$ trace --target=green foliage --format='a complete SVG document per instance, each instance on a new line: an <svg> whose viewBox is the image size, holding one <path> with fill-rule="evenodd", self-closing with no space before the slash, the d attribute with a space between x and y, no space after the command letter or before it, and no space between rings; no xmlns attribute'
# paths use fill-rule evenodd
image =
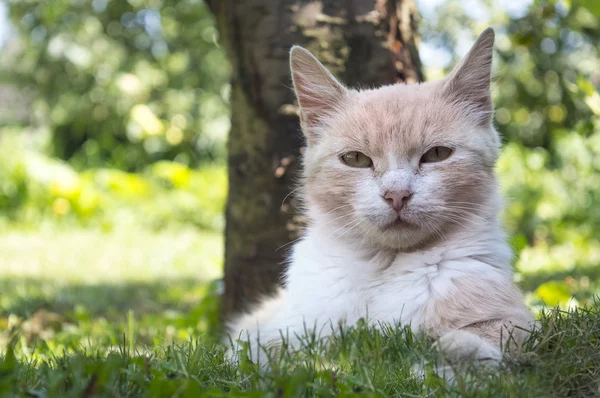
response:
<svg viewBox="0 0 600 398"><path fill-rule="evenodd" d="M223 223L223 211L227 188L225 167L217 164L207 165L194 170L183 164L169 161L162 161L152 164L137 174L109 168L90 169L79 173L69 164L25 147L22 140L23 131L0 130L0 156L3 160L0 164L0 219L20 224L35 225L42 220L53 223L75 223L90 226L100 226L105 229L134 222L138 227L155 229L176 225L192 225L205 229L221 230Z"/></svg>
<svg viewBox="0 0 600 398"><path fill-rule="evenodd" d="M10 0L9 6L10 17L20 33L21 45L4 73L4 80L15 84L32 99L32 122L51 128L53 153L64 159L70 159L78 168L105 166L107 161L114 167L129 170L139 170L155 160L177 160L190 165L223 156L223 140L228 129L227 88L229 69L223 53L216 43L217 33L211 16L204 2L191 0L177 1L132 0L128 1L89 0L77 1L66 0L42 1Z"/></svg>
<svg viewBox="0 0 600 398"><path fill-rule="evenodd" d="M549 304L586 303L599 288L594 270L600 265L600 242L598 238L600 219L597 209L600 204L600 188L597 177L600 167L600 122L600 96L594 84L594 69L591 65L600 62L598 37L600 26L587 8L574 2L569 7L565 3L536 2L524 17L510 21L507 30L509 40L504 42L499 51L502 78L498 81L497 100L497 120L509 143L505 149L500 165L503 185L511 201L506 218L513 234L525 243L516 265L523 273L523 281L542 273L547 276L535 291L536 301Z"/></svg>
<svg viewBox="0 0 600 398"><path fill-rule="evenodd" d="M598 79L597 66L600 61L600 23L584 3L572 3L536 1L525 16L510 21L506 30L509 40L501 42L498 53L501 66L497 94L497 121L508 142L500 167L505 190L512 203L507 212L507 220L513 234L522 237L528 244L521 250L517 265L526 280L530 274L545 272L549 281L536 289L537 296L550 305L567 302L570 296L574 296L573 304L589 302L593 293L598 291L597 275L593 275L593 269L600 266L600 214L596 210L600 205L600 187L598 176L600 169L600 96L597 89ZM577 271L581 274L576 280L568 273Z"/></svg>

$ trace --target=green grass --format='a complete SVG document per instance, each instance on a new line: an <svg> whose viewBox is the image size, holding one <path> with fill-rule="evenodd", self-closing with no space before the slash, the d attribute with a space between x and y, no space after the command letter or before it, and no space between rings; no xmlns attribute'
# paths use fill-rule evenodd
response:
<svg viewBox="0 0 600 398"><path fill-rule="evenodd" d="M217 332L222 250L222 235L192 229L169 229L156 232L132 228L103 232L99 230L50 228L37 231L3 231L0 245L0 396L72 397L171 396L335 396L355 395L372 396L600 396L600 308L597 304L588 309L554 310L541 315L541 327L519 359L508 359L498 373L488 373L472 368L453 386L446 385L430 371L423 381L411 372L412 365L427 358L431 363L436 358L429 342L401 328L370 329L362 325L344 332L327 345L309 340L301 352L282 355L270 372L261 371L247 361L235 367L225 361L225 347L218 343Z"/></svg>
<svg viewBox="0 0 600 398"><path fill-rule="evenodd" d="M57 355L44 360L16 359L13 351L9 350L0 366L0 390L4 395L55 396L173 396L189 397L230 395L251 397L274 396L280 397L297 396L483 396L487 397L508 396L597 396L600 392L600 311L594 310L555 311L543 316L542 329L535 335L538 345L529 344L519 360L508 360L497 373L468 368L459 376L455 385L446 385L430 371L423 380L411 374L412 364L423 358L435 359L427 343L401 328L386 328L380 331L361 326L347 331L326 345L310 342L298 353L283 355L270 372L261 371L250 363L242 363L239 367L225 363L223 347L197 339L172 344L142 352L129 348L126 339L117 350L107 354L104 348L82 350L66 355Z"/></svg>
<svg viewBox="0 0 600 398"><path fill-rule="evenodd" d="M199 232L193 229L166 230L154 233L139 229L116 230L107 234L97 230L76 229L72 230L50 229L42 232L12 231L3 233L0 242L0 318L0 350L5 351L11 337L17 337L20 357L46 359L54 353L75 352L81 349L109 349L118 347L123 341L123 335L135 335L135 348L146 350L157 345L166 345L175 340L186 339L209 331L209 326L217 323L218 311L218 284L214 281L221 277L221 261L223 248L222 235L217 233ZM9 336L9 331L15 329L20 332L15 336Z"/></svg>

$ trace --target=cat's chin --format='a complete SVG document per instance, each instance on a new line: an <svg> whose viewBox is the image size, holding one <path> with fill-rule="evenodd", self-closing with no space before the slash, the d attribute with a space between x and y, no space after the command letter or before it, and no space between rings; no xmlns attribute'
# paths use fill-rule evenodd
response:
<svg viewBox="0 0 600 398"><path fill-rule="evenodd" d="M382 226L380 228L383 232L397 230L403 230L412 229L412 230L416 229L416 225L402 216L398 215Z"/></svg>
<svg viewBox="0 0 600 398"><path fill-rule="evenodd" d="M369 241L380 248L404 252L410 252L419 250L423 250L439 242L442 237L433 230L424 227L423 223L405 216L392 216L385 220L378 219L376 223L371 220L372 228L365 231L370 237Z"/></svg>
<svg viewBox="0 0 600 398"><path fill-rule="evenodd" d="M361 232L367 235L366 240L364 235L360 234L355 237L360 240L363 247L370 245L373 249L387 249L395 251L410 251L411 248L420 246L422 231L417 225L402 219L395 219L381 223L371 223L371 228L364 229Z"/></svg>
<svg viewBox="0 0 600 398"><path fill-rule="evenodd" d="M387 231L379 240L382 248L393 250L397 252L411 252L424 250L434 245L438 240L428 235L424 236L420 234L410 234L407 229L401 229L394 237L394 231L392 230Z"/></svg>

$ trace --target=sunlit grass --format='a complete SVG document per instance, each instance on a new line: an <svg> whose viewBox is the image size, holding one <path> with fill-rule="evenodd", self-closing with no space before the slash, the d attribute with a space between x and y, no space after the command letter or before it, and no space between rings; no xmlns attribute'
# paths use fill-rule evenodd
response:
<svg viewBox="0 0 600 398"><path fill-rule="evenodd" d="M220 233L199 231L193 228L181 229L170 229L158 232L149 231L143 228L132 226L108 232L85 229L50 228L41 231L21 230L12 230L0 233L0 279L10 277L48 279L56 281L86 283L148 281L164 280L170 278L190 278L207 281L221 276L221 265L223 254L223 239Z"/></svg>
<svg viewBox="0 0 600 398"><path fill-rule="evenodd" d="M28 230L3 232L0 242L0 321L0 351L4 351L14 337L19 341L17 356L21 358L35 357L46 358L65 351L70 352L84 347L102 351L116 347L130 331L134 329L135 347L143 349L208 332L216 323L218 308L216 279L220 278L223 252L223 241L220 233L198 231L192 228L149 232L140 228L121 229L106 233L99 230L76 229L72 230L51 229L34 232Z"/></svg>

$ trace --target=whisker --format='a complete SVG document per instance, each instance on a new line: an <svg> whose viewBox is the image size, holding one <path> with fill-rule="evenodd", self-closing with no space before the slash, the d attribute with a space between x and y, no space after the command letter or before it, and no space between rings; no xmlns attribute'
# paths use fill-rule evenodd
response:
<svg viewBox="0 0 600 398"><path fill-rule="evenodd" d="M295 239L282 245L276 249L275 250L274 252L276 252L281 249L294 243L295 243L304 238L304 236L302 236L300 237Z"/></svg>
<svg viewBox="0 0 600 398"><path fill-rule="evenodd" d="M352 206L352 204L345 204L340 206L339 206L331 210L324 214L322 215L325 216L335 211L345 207Z"/></svg>
<svg viewBox="0 0 600 398"><path fill-rule="evenodd" d="M360 218L359 223L355 224L351 227L347 229L344 233L343 233L338 237L340 238L346 234L348 232L358 227L362 224L364 220Z"/></svg>
<svg viewBox="0 0 600 398"><path fill-rule="evenodd" d="M320 224L322 226L328 225L332 223L337 220L341 219L342 218L351 216L351 213L348 213L344 214L335 218L331 219L324 223Z"/></svg>
<svg viewBox="0 0 600 398"><path fill-rule="evenodd" d="M429 229L433 230L434 234L441 239L441 237L437 228L434 223L430 221L433 218L429 216L426 216L424 219L425 226Z"/></svg>
<svg viewBox="0 0 600 398"><path fill-rule="evenodd" d="M354 223L355 224L359 223L363 220L358 219L360 220L351 220L345 224L341 227L331 233L328 237L328 238L332 236L349 225Z"/></svg>
<svg viewBox="0 0 600 398"><path fill-rule="evenodd" d="M360 233L363 234L363 238L359 246L358 252L360 252L367 236L365 233L368 229L369 228L369 224L368 223L361 229Z"/></svg>
<svg viewBox="0 0 600 398"><path fill-rule="evenodd" d="M304 187L300 186L290 191L284 198L280 206L283 206L286 200L294 193Z"/></svg>
<svg viewBox="0 0 600 398"><path fill-rule="evenodd" d="M485 204L471 202L457 201L448 202L448 204L452 205L455 204L463 204L477 206L485 207L489 207L489 205Z"/></svg>
<svg viewBox="0 0 600 398"><path fill-rule="evenodd" d="M274 250L276 251L273 252L276 252L282 248L292 244L302 239L305 236L301 236L301 237L295 239L289 242L288 242L281 246ZM339 219L343 218L344 217L350 216L350 213L347 213L333 219L329 220L325 223L321 224L323 226L327 225L334 222ZM342 207L344 206L339 206Z"/></svg>
<svg viewBox="0 0 600 398"><path fill-rule="evenodd" d="M462 216L466 219L471 218L476 218L483 222L487 222L489 221L480 216L469 211L457 209L448 209L447 212L453 215Z"/></svg>
<svg viewBox="0 0 600 398"><path fill-rule="evenodd" d="M451 217L447 215L440 214L436 216L444 220L455 223L459 224L462 227L466 229L468 228L466 225L461 222L461 221L465 221L467 220L458 218L454 217Z"/></svg>
<svg viewBox="0 0 600 398"><path fill-rule="evenodd" d="M426 226L431 229L432 229L435 235L441 240L443 240L445 238L445 234L444 234L442 229L436 226L431 220L431 218L426 218L428 217L425 218Z"/></svg>
<svg viewBox="0 0 600 398"><path fill-rule="evenodd" d="M489 221L479 215L473 212L478 209L471 208L455 207L440 206L436 206L432 209L439 215L445 213L449 213L457 215L466 216L477 218L484 222Z"/></svg>
<svg viewBox="0 0 600 398"><path fill-rule="evenodd" d="M347 223L341 228L340 228L329 235L331 236L335 233L341 229L350 225L346 230L339 235L333 239L332 243L334 243L348 232L354 229L362 224L365 220L364 219L361 219L357 220L353 220Z"/></svg>

